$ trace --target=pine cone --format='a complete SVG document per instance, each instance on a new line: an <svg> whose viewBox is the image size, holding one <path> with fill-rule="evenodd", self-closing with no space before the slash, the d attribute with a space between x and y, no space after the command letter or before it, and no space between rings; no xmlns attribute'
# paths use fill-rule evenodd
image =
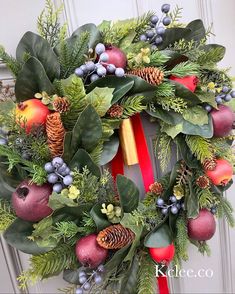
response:
<svg viewBox="0 0 235 294"><path fill-rule="evenodd" d="M128 74L132 75L136 75L147 81L149 83L153 85L159 85L163 82L164 74L162 71L157 68L153 67L147 67L145 68L135 69L131 71L128 72Z"/></svg>
<svg viewBox="0 0 235 294"><path fill-rule="evenodd" d="M99 233L97 237L97 241L100 246L106 249L118 249L122 248L128 244L132 243L135 238L135 234L129 229L124 227L120 224L116 225L112 225L101 231Z"/></svg>
<svg viewBox="0 0 235 294"><path fill-rule="evenodd" d="M115 118L120 118L123 114L123 107L121 105L115 104L113 105L112 105L110 109L107 111L107 115L108 113L110 117Z"/></svg>
<svg viewBox="0 0 235 294"><path fill-rule="evenodd" d="M203 176L199 176L197 180L196 179L196 183L200 188L205 189L209 188L210 186L210 181L204 174Z"/></svg>
<svg viewBox="0 0 235 294"><path fill-rule="evenodd" d="M48 140L48 144L51 154L53 157L57 156L61 156L63 153L63 147L65 131L61 120L60 113L56 112L47 116L46 129L47 136Z"/></svg>
<svg viewBox="0 0 235 294"><path fill-rule="evenodd" d="M67 98L65 97L56 97L53 102L53 107L56 112L63 113L67 112L69 110L70 104Z"/></svg>
<svg viewBox="0 0 235 294"><path fill-rule="evenodd" d="M158 195L159 195L163 192L163 188L162 184L158 182L155 182L149 186L149 188L150 192L154 193Z"/></svg>
<svg viewBox="0 0 235 294"><path fill-rule="evenodd" d="M216 167L216 161L213 157L213 159L207 159L202 163L204 170L214 170Z"/></svg>

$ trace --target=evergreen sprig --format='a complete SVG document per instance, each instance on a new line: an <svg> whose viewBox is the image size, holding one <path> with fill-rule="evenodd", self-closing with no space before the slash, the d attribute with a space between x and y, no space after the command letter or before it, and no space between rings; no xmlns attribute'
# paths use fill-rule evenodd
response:
<svg viewBox="0 0 235 294"><path fill-rule="evenodd" d="M155 269L155 265L149 254L143 252L140 260L141 266L139 267L138 278L138 288L137 293L140 294L151 294L156 293L156 282Z"/></svg>
<svg viewBox="0 0 235 294"><path fill-rule="evenodd" d="M132 97L125 98L121 101L121 105L123 108L123 112L122 119L127 118L137 113L139 113L146 109L146 107L147 106L143 105L143 101L144 97L142 96L136 96Z"/></svg>
<svg viewBox="0 0 235 294"><path fill-rule="evenodd" d="M202 164L206 159L212 159L214 156L214 151L212 146L209 140L205 138L198 136L193 136L187 135L185 140L187 144L191 151Z"/></svg>
<svg viewBox="0 0 235 294"><path fill-rule="evenodd" d="M6 65L9 69L14 75L16 78L19 72L22 68L22 64L18 62L15 58L6 53L3 47L1 45L0 48L0 58Z"/></svg>
<svg viewBox="0 0 235 294"><path fill-rule="evenodd" d="M63 221L55 224L54 229L55 232L53 234L54 237L58 239L63 238L63 239L65 242L67 238L69 240L71 239L79 232L79 228L74 222L70 221Z"/></svg>
<svg viewBox="0 0 235 294"><path fill-rule="evenodd" d="M199 70L200 66L198 64L190 62L191 61L185 61L187 62L182 62L178 64L172 69L169 71L165 71L164 74L167 75L172 75L176 76L181 77L192 75L199 75Z"/></svg>
<svg viewBox="0 0 235 294"><path fill-rule="evenodd" d="M81 235L86 236L95 232L97 228L95 223L93 219L89 213L84 212L81 222L80 221L78 230L80 234Z"/></svg>
<svg viewBox="0 0 235 294"><path fill-rule="evenodd" d="M198 187L195 186L196 192L198 196L199 200L199 204L200 208L206 208L210 209L215 203L215 199L216 200L213 194L210 190L211 189L202 189Z"/></svg>
<svg viewBox="0 0 235 294"><path fill-rule="evenodd" d="M200 83L205 86L206 86L211 82L215 83L217 86L218 87L222 87L225 85L226 85L232 88L232 81L228 75L228 69L220 70L222 69L213 68L215 69L201 69L200 74Z"/></svg>
<svg viewBox="0 0 235 294"><path fill-rule="evenodd" d="M63 5L61 5L57 10L53 4L52 0L46 0L46 4L45 7L39 16L37 22L37 28L40 35L48 41L51 46L51 47L55 47L57 45L62 28L59 22L59 15L62 13L63 9Z"/></svg>
<svg viewBox="0 0 235 294"><path fill-rule="evenodd" d="M164 54L160 51L153 51L150 56L150 64L149 62L148 66L152 66L157 67L164 65L170 58L170 57Z"/></svg>
<svg viewBox="0 0 235 294"><path fill-rule="evenodd" d="M7 229L13 222L16 218L16 217L12 209L11 204L10 202L4 199L0 199L0 232L1 232Z"/></svg>
<svg viewBox="0 0 235 294"><path fill-rule="evenodd" d="M219 218L225 217L225 218L230 226L233 227L235 226L235 220L233 214L233 208L231 204L228 199L227 199L221 195L215 194L214 195L216 196L217 204L217 213Z"/></svg>
<svg viewBox="0 0 235 294"><path fill-rule="evenodd" d="M168 82L163 82L163 83L159 85L156 89L155 93L157 98L160 97L167 97L171 98L174 97L174 85Z"/></svg>
<svg viewBox="0 0 235 294"><path fill-rule="evenodd" d="M203 255L207 254L205 255L209 256L211 255L211 250L209 246L206 241L198 241L190 239L190 242L197 247L199 252Z"/></svg>
<svg viewBox="0 0 235 294"><path fill-rule="evenodd" d="M172 138L166 134L165 133L161 133L159 137L157 139L155 146L155 153L158 158L160 161L160 166L162 171L165 171L170 161L171 157L171 148Z"/></svg>
<svg viewBox="0 0 235 294"><path fill-rule="evenodd" d="M74 248L66 244L62 244L54 249L44 254L36 255L30 257L30 266L28 270L24 272L18 277L19 285L21 289L25 289L28 282L34 283L38 280L49 277L55 275L59 273L65 269L68 269L77 267L77 260Z"/></svg>
<svg viewBox="0 0 235 294"><path fill-rule="evenodd" d="M157 97L157 103L161 105L163 109L168 111L172 110L175 112L180 113L182 114L187 107L187 103L183 98L171 96L172 97Z"/></svg>
<svg viewBox="0 0 235 294"><path fill-rule="evenodd" d="M213 48L208 51L204 52L198 57L197 62L200 65L204 68L208 67L209 66L215 66L217 62L223 58L224 54L224 47L216 47L214 48Z"/></svg>
<svg viewBox="0 0 235 294"><path fill-rule="evenodd" d="M94 163L99 164L100 160L103 150L103 141L100 141L98 145L94 148L90 154L91 157L94 162Z"/></svg>
<svg viewBox="0 0 235 294"><path fill-rule="evenodd" d="M182 12L183 8L180 8L177 4L176 7L170 12L170 16L172 20L171 25L171 27L179 26L179 22L182 17Z"/></svg>

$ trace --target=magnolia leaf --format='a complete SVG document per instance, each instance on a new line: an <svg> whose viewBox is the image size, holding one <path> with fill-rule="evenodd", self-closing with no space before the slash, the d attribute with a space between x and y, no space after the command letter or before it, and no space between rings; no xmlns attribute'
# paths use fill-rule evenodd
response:
<svg viewBox="0 0 235 294"><path fill-rule="evenodd" d="M205 28L201 19L197 19L189 23L186 27L186 29L190 29L190 34L186 35L185 39L189 41L193 40L195 41L199 41L206 37L206 32Z"/></svg>
<svg viewBox="0 0 235 294"><path fill-rule="evenodd" d="M171 126L173 125L163 124L165 125L163 125L161 130L171 137L173 139L180 133L182 132L183 128L183 124L181 123L179 124Z"/></svg>
<svg viewBox="0 0 235 294"><path fill-rule="evenodd" d="M87 94L86 98L87 102L93 106L96 111L101 117L105 115L107 111L111 106L111 102L113 98L113 94L114 88L109 88L107 87L103 88L95 87L91 92Z"/></svg>
<svg viewBox="0 0 235 294"><path fill-rule="evenodd" d="M102 206L99 202L92 207L90 214L94 221L96 225L98 231L100 231L111 225L111 224L108 220L106 214L104 214L101 212Z"/></svg>
<svg viewBox="0 0 235 294"><path fill-rule="evenodd" d="M103 150L101 155L99 163L100 165L104 165L111 161L114 157L116 154L118 150L119 144L119 139L116 135L112 135L114 136L110 137L109 141L105 142L103 146Z"/></svg>
<svg viewBox="0 0 235 294"><path fill-rule="evenodd" d="M60 194L58 194L54 192L49 198L49 202L48 205L51 209L56 210L66 206L73 207L74 207L79 205L76 203L71 199L67 197Z"/></svg>
<svg viewBox="0 0 235 294"><path fill-rule="evenodd" d="M146 236L145 239L144 243L145 247L151 248L155 248L166 247L171 244L173 240L171 231L169 227L166 223L163 223L161 226L155 229Z"/></svg>
<svg viewBox="0 0 235 294"><path fill-rule="evenodd" d="M136 35L136 34L135 30L130 30L132 31L129 31L128 35L121 39L119 43L119 47L120 49L125 51L127 49L128 51L128 48L132 43Z"/></svg>
<svg viewBox="0 0 235 294"><path fill-rule="evenodd" d="M201 102L206 103L212 106L212 107L217 109L218 108L215 98L215 94L210 92L206 92L198 90L195 93L200 100Z"/></svg>
<svg viewBox="0 0 235 294"><path fill-rule="evenodd" d="M187 121L193 124L198 125L203 125L208 124L208 114L206 110L202 107L200 106L196 106L194 107L188 108L184 110L183 114L183 118Z"/></svg>
<svg viewBox="0 0 235 294"><path fill-rule="evenodd" d="M192 182L190 181L188 181L188 185L189 187L190 193L186 199L186 205L187 217L190 218L196 218L199 212L199 202L198 195L195 193Z"/></svg>

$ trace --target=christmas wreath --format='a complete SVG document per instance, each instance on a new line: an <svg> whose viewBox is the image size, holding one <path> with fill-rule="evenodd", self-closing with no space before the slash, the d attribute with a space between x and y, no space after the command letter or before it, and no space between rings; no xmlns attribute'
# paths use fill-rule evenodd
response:
<svg viewBox="0 0 235 294"><path fill-rule="evenodd" d="M218 44L206 44L211 31L205 29L201 20L195 20L186 25L179 22L181 11L177 6L171 13L168 3L161 7L161 18L150 12L138 18L113 22L104 20L100 25L86 24L80 27L68 38L66 25L59 25L59 15L61 11L54 8L51 1L47 0L46 8L38 18L38 34L27 32L20 41L16 51L16 59L9 55L0 46L0 56L15 76L15 99L6 99L0 103L0 162L1 210L0 227L8 244L21 251L30 254L30 267L18 277L20 287L25 288L27 283L51 277L63 271L63 278L73 285L61 290L65 293L83 293L87 291L94 293L156 293L155 263L160 263L168 266L170 262L179 265L188 258L187 248L191 242L202 254L210 252L207 242L214 235L216 227L215 217L225 217L230 225L234 225L231 205L223 194L232 184L234 157L231 146L233 141L234 101L235 93L232 89L232 82L226 71L218 68L217 64L225 55L225 48ZM124 164L128 166L139 164L146 195L141 194L133 181L124 176ZM152 142L147 142L144 131L143 119L156 131ZM155 169L148 150L153 150L158 161ZM162 285L167 282L159 278L160 293ZM153 179L156 168L158 180Z"/></svg>

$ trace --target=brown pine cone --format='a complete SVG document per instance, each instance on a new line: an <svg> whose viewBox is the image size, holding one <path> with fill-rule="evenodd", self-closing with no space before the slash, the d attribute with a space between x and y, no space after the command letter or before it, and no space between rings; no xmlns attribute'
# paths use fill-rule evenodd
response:
<svg viewBox="0 0 235 294"><path fill-rule="evenodd" d="M128 74L132 75L136 75L147 81L149 83L153 85L160 85L163 81L164 77L164 73L160 70L158 68L152 67L144 67L146 68L135 69L131 71L128 72Z"/></svg>
<svg viewBox="0 0 235 294"><path fill-rule="evenodd" d="M69 110L70 104L67 98L65 97L56 97L53 102L53 107L56 112L63 113L67 112Z"/></svg>
<svg viewBox="0 0 235 294"><path fill-rule="evenodd" d="M111 106L107 112L108 115L113 118L120 118L123 114L123 107L121 105L115 104Z"/></svg>
<svg viewBox="0 0 235 294"><path fill-rule="evenodd" d="M202 164L202 165L205 171L206 170L214 170L216 167L216 161L213 157L212 159L206 159Z"/></svg>
<svg viewBox="0 0 235 294"><path fill-rule="evenodd" d="M99 233L97 237L97 241L100 246L106 249L118 249L122 248L128 244L132 243L135 238L135 234L129 229L124 227L120 224L116 224L118 225L113 225L108 227L101 231Z"/></svg>
<svg viewBox="0 0 235 294"><path fill-rule="evenodd" d="M204 175L203 176L199 176L197 180L196 179L196 183L200 188L205 189L209 188L210 186L210 182L209 178Z"/></svg>
<svg viewBox="0 0 235 294"><path fill-rule="evenodd" d="M64 128L61 120L60 113L56 112L47 116L46 129L47 136L48 140L48 144L50 151L50 152L53 157L60 156L63 154L63 146L65 133L65 129Z"/></svg>
<svg viewBox="0 0 235 294"><path fill-rule="evenodd" d="M158 182L155 182L149 186L149 188L150 192L154 193L158 195L159 195L163 192L163 188L162 184Z"/></svg>

